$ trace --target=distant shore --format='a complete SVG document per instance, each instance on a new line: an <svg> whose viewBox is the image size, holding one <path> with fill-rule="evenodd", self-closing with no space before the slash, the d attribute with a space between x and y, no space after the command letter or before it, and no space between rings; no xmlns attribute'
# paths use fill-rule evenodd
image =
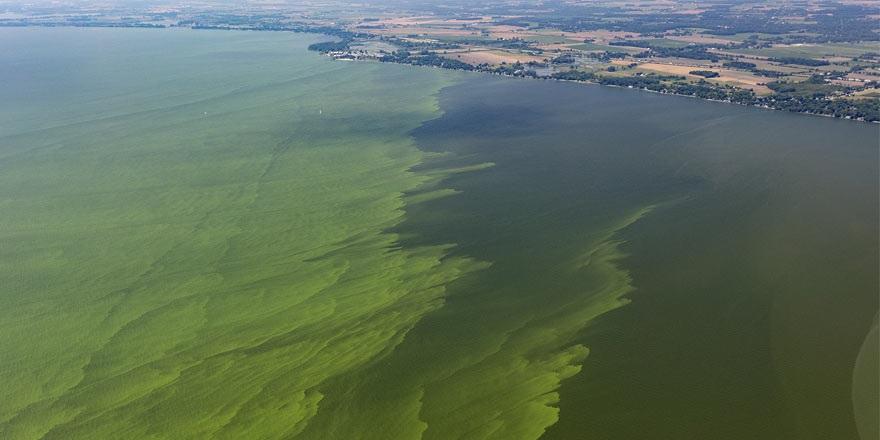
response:
<svg viewBox="0 0 880 440"><path fill-rule="evenodd" d="M666 95L679 96L699 99L707 101L735 104L748 107L782 111L806 115L817 116L867 123L880 123L880 118L877 114L871 119L840 116L829 113L821 113L797 110L781 106L775 95L756 97L752 95L746 99L722 99L700 96L699 92L706 91L710 93L719 92L734 92L728 95L734 97L738 96L736 92L706 85L704 89L697 89L697 93L682 93L664 88L639 87L634 85L617 84L610 81L605 81L603 77L596 77L599 79L576 79L559 76L539 76L476 68L462 68L461 63L420 64L392 59L385 59L374 57L361 57L351 56L343 52L335 53L315 50L336 60L347 61L374 61L398 64L468 71L491 74L508 77L559 81L598 85L639 90Z"/></svg>
<svg viewBox="0 0 880 440"><path fill-rule="evenodd" d="M856 122L867 123L880 124L880 120L869 120L845 117L841 117L830 114L788 110L788 109L774 107L764 104L752 104L728 100L705 98L699 96L652 89L603 83L598 81L557 78L546 76L535 77L522 75L515 75L488 71L476 70L472 70L472 72L506 77L511 78L565 82L580 84L586 84L609 87L621 89L630 89L663 95L674 96L696 99L711 102L732 104L747 107L786 112L810 116L815 116ZM405 65L413 65L409 63L401 63L390 61L373 60L371 61ZM415 67L423 67L442 68L448 70L463 70L441 66L417 66ZM368 60L362 60L345 58L341 61L370 61Z"/></svg>
<svg viewBox="0 0 880 440"><path fill-rule="evenodd" d="M765 109L867 123L880 123L880 114L880 109L873 110L869 117L852 117L846 114L840 115L830 110L825 113L801 110L797 107L805 101L826 102L835 102L831 98L801 98L794 105L776 95L756 96L753 92L742 89L718 87L709 83L671 87L659 81L672 76L650 74L640 78L616 77L612 78L577 72L580 78L571 78L560 75L545 76L528 74L526 70L505 70L484 68L450 60L426 64L422 64L406 59L395 59L391 57L364 57L350 56L344 51L338 51L334 54L329 51L312 49L338 60L369 60L399 64L405 64L448 69L471 71L509 77L563 81L641 90L660 94L695 98L713 102L720 102ZM0 27L54 27L168 29L175 28L198 30L261 31L306 33L319 34L342 39L358 37L370 40L376 37L368 34L353 34L347 30L336 27L302 25L270 27L239 26L171 25L158 25L138 23L115 23L111 22L69 23L0 23ZM650 80L647 84L639 79Z"/></svg>

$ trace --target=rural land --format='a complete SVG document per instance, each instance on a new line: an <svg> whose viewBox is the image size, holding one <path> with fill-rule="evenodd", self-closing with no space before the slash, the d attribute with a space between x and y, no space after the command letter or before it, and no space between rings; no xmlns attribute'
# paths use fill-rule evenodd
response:
<svg viewBox="0 0 880 440"><path fill-rule="evenodd" d="M268 31L318 32L336 38L310 48L338 60L364 60L483 72L510 76L588 82L767 108L872 122L880 122L880 6L871 0L743 1L624 0L599 3L578 0L473 2L453 1L442 3L402 1L356 3L336 2L247 3L243 4L200 2L183 5L168 3L120 4L61 2L26 4L0 3L0 26L166 27Z"/></svg>

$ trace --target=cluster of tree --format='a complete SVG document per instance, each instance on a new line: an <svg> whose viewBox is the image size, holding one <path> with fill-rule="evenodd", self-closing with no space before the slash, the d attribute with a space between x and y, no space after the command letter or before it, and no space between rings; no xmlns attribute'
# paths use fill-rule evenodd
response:
<svg viewBox="0 0 880 440"><path fill-rule="evenodd" d="M425 66L430 66L458 70L474 70L474 66L470 64L457 60L442 57L433 52L425 50L415 53L404 50L400 50L392 53L384 55L378 59L380 61Z"/></svg>
<svg viewBox="0 0 880 440"><path fill-rule="evenodd" d="M463 45L468 45L485 46L509 49L540 51L540 49L535 48L533 43L528 41L517 38L509 39L504 39L502 38L492 39L461 38L450 41L450 43L460 46Z"/></svg>
<svg viewBox="0 0 880 440"><path fill-rule="evenodd" d="M429 50L457 49L462 46L458 43L446 42L442 42L420 41L416 42L395 37L384 37L383 40L403 49L412 51Z"/></svg>
<svg viewBox="0 0 880 440"><path fill-rule="evenodd" d="M552 64L572 64L576 62L576 58L572 54L563 54L553 58L551 61Z"/></svg>
<svg viewBox="0 0 880 440"><path fill-rule="evenodd" d="M751 70L756 69L757 65L753 63L738 61L730 61L728 62L724 62L723 65L724 67L740 69L747 70Z"/></svg>
<svg viewBox="0 0 880 440"><path fill-rule="evenodd" d="M741 69L750 71L756 75L761 76L772 78L777 78L785 75L784 73L777 71L762 69L758 69L756 64L748 62L736 61L723 62L724 67Z"/></svg>
<svg viewBox="0 0 880 440"><path fill-rule="evenodd" d="M840 71L834 70L836 71L825 72L822 74L815 74L811 76L810 80L820 80L825 81L835 79L842 79L848 75L848 71Z"/></svg>
<svg viewBox="0 0 880 440"><path fill-rule="evenodd" d="M694 75L701 76L707 78L715 78L720 76L721 75L717 72L709 70L695 70L688 72L692 75Z"/></svg>
<svg viewBox="0 0 880 440"><path fill-rule="evenodd" d="M651 90L660 91L663 89L663 84L660 79L651 75L647 75L643 76L626 77L606 76L597 76L596 79L600 84Z"/></svg>
<svg viewBox="0 0 880 440"><path fill-rule="evenodd" d="M755 95L752 91L738 89L731 86L721 86L702 81L695 83L686 82L685 77L649 74L644 76L626 77L597 76L595 81L600 84L642 89L651 91L697 97L705 99L734 102L743 102L753 100Z"/></svg>
<svg viewBox="0 0 880 440"><path fill-rule="evenodd" d="M774 95L758 97L750 90L745 90L726 85L718 85L701 80L697 83L688 83L683 77L651 74L631 77L619 77L598 75L594 73L571 70L554 74L553 78L562 80L585 81L608 85L641 89L736 103L746 105L761 106L788 111L824 115L875 122L880 121L880 100L861 100L838 97L832 98L828 96L829 92L841 90L840 86L825 84L815 84L810 81L799 83L771 83L767 85L776 92Z"/></svg>
<svg viewBox="0 0 880 440"><path fill-rule="evenodd" d="M625 58L628 54L624 52L616 52L604 51L602 52L591 52L587 54L588 57L596 59L603 62L609 62L614 59L621 59Z"/></svg>
<svg viewBox="0 0 880 440"><path fill-rule="evenodd" d="M458 70L479 71L510 76L529 77L537 78L538 74L534 69L540 67L547 67L547 63L531 62L525 64L518 62L511 64L503 63L497 66L493 66L485 63L474 65L457 60L444 57L434 52L428 50L424 50L413 52L406 50L399 50L390 54L386 54L380 57L378 61L425 66L430 66Z"/></svg>
<svg viewBox="0 0 880 440"><path fill-rule="evenodd" d="M876 4L872 6L832 4L824 10L813 14L812 17L815 22L807 32L819 34L811 41L804 42L840 42L863 41L880 41L880 35L876 31L876 19L870 17L877 12Z"/></svg>
<svg viewBox="0 0 880 440"><path fill-rule="evenodd" d="M841 94L847 89L842 86L831 84L827 84L822 76L814 75L810 79L800 82L796 82L774 81L767 84L766 86L778 94L785 94L795 96L818 98L824 98L831 95Z"/></svg>
<svg viewBox="0 0 880 440"><path fill-rule="evenodd" d="M842 98L834 99L818 99L814 97L809 97L790 94L772 95L772 99L765 98L771 108L795 112L824 115L875 122L880 121L880 100L872 99L855 100Z"/></svg>
<svg viewBox="0 0 880 440"><path fill-rule="evenodd" d="M490 45L497 47L508 49L531 50L538 51L540 52L541 50L534 47L534 44L531 42L519 39L499 39L491 41L493 42Z"/></svg>
<svg viewBox="0 0 880 440"><path fill-rule="evenodd" d="M820 60L811 58L795 57L776 57L768 59L771 61L780 63L785 64L789 64L806 66L815 67L822 66L826 66L830 64L827 60Z"/></svg>
<svg viewBox="0 0 880 440"><path fill-rule="evenodd" d="M596 77L593 73L576 70L572 68L572 70L554 73L551 77L555 79L561 80L578 81L582 81L587 82L594 81Z"/></svg>
<svg viewBox="0 0 880 440"><path fill-rule="evenodd" d="M654 48L659 47L654 43L649 40L613 40L608 43L609 45L616 46L641 47L639 48Z"/></svg>
<svg viewBox="0 0 880 440"><path fill-rule="evenodd" d="M498 22L499 25L507 26L511 26L523 28L530 28L533 24L530 22L525 20L514 18L505 19Z"/></svg>
<svg viewBox="0 0 880 440"><path fill-rule="evenodd" d="M690 46L674 48L670 47L659 47L651 48L647 51L634 55L639 58L645 58L658 56L661 57L675 57L699 60L708 60L713 62L717 62L721 59L718 55L707 51L706 46Z"/></svg>
<svg viewBox="0 0 880 440"><path fill-rule="evenodd" d="M762 69L752 69L751 71L756 75L771 78L777 78L786 75L782 72Z"/></svg>
<svg viewBox="0 0 880 440"><path fill-rule="evenodd" d="M771 47L773 43L785 43L784 36L765 36L763 40L759 39L757 35L750 35L740 42L738 43L731 43L727 45L727 49L746 49L750 48L755 49L766 48Z"/></svg>
<svg viewBox="0 0 880 440"><path fill-rule="evenodd" d="M323 53L333 52L340 51L345 51L349 50L352 39L343 39L339 41L321 42L312 44L308 46L308 50Z"/></svg>
<svg viewBox="0 0 880 440"><path fill-rule="evenodd" d="M673 93L688 96L694 96L699 98L738 103L749 103L753 101L755 97L754 91L749 90L745 90L726 85L722 86L715 85L702 81L696 84L686 83L674 83L672 89Z"/></svg>
<svg viewBox="0 0 880 440"><path fill-rule="evenodd" d="M487 68L486 71L493 73L510 76L527 77L531 77L535 78L538 76L536 71L527 67L520 62L515 62L517 63L509 64L503 63L500 65L493 68Z"/></svg>

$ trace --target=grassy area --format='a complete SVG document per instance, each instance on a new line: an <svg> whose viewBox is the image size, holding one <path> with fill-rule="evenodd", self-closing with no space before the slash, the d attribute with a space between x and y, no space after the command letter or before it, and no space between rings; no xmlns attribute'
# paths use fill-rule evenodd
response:
<svg viewBox="0 0 880 440"><path fill-rule="evenodd" d="M859 93L853 95L857 98L862 99L880 99L880 90L874 89L869 89Z"/></svg>
<svg viewBox="0 0 880 440"><path fill-rule="evenodd" d="M641 42L649 43L651 47L662 48L677 48L686 47L692 44L683 41L661 38L656 39L638 40Z"/></svg>
<svg viewBox="0 0 880 440"><path fill-rule="evenodd" d="M425 33L427 34L419 36L419 38L424 38L431 39L443 42L472 41L491 42L497 40L494 38L476 33L465 35L459 35L437 34Z"/></svg>
<svg viewBox="0 0 880 440"><path fill-rule="evenodd" d="M540 35L528 34L521 37L523 40L528 41L544 44L555 44L557 43L562 44L576 42L578 41L573 39L557 35Z"/></svg>
<svg viewBox="0 0 880 440"><path fill-rule="evenodd" d="M644 51L646 49L641 48L622 46L607 45L592 43L584 43L568 46L574 49L586 51L601 51L616 52L639 53Z"/></svg>

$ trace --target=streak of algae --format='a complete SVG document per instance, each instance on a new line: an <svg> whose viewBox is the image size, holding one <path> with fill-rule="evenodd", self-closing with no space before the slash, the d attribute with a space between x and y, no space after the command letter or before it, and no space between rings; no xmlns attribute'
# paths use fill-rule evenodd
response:
<svg viewBox="0 0 880 440"><path fill-rule="evenodd" d="M544 306L534 307L533 315L506 332L494 334L475 334L468 331L468 318L444 317L424 321L419 335L408 339L386 358L379 359L367 368L349 372L331 382L328 389L334 390L325 403L325 408L307 429L305 438L425 439L536 439L557 420L560 382L580 372L582 363L589 351L586 346L571 343L577 333L598 316L626 304L624 296L632 290L628 273L617 266L617 260L625 256L615 235L651 211L652 207L645 207L592 236L588 252L559 271L583 282L583 294L557 304L549 294ZM452 288L462 295L472 295L492 288L479 283L481 271L458 281ZM521 307L495 304L482 312L517 315L525 312ZM447 318L467 329L457 333L446 328ZM445 307L434 313L440 316L447 312Z"/></svg>

